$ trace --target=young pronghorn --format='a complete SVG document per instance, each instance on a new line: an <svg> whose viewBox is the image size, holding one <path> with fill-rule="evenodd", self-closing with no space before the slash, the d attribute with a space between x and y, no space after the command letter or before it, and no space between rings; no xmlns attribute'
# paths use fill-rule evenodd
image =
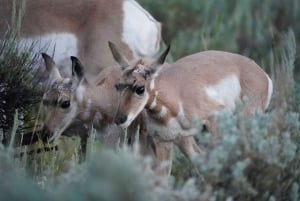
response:
<svg viewBox="0 0 300 201"><path fill-rule="evenodd" d="M108 136L113 134L112 141L123 133L121 128L114 124L115 115L118 107L118 100L119 96L115 88L115 84L122 73L121 69L118 66L105 68L98 76L95 82L91 83L87 82L84 77L84 68L80 62L76 57L72 57L72 68L73 76L71 79L62 77L57 68L53 60L50 56L43 54L47 71L49 74L50 81L47 89L43 96L43 105L45 112L44 127L50 137L50 141L55 141L68 126L76 120L79 120L87 124L93 124L94 128ZM128 136L133 137L139 127L139 136L140 146L142 154L150 155L154 154L156 159L154 162L158 165L162 161L171 159L171 149L169 144L152 141L152 138L147 135L144 122L143 115L140 115L128 129ZM187 143L196 145L193 138L186 138L178 141L178 146L184 151ZM165 175L169 169L163 169L161 173ZM133 59L132 63L138 62ZM110 45L111 49L114 46Z"/></svg>
<svg viewBox="0 0 300 201"><path fill-rule="evenodd" d="M44 130L50 138L49 141L52 142L56 140L68 126L76 120L79 120L84 123L93 123L93 127L98 131L105 134L113 132L118 133L122 131L116 126L112 125L115 113L115 104L118 97L114 90L114 85L115 81L121 72L118 68L108 68L103 70L99 75L97 80L92 83L87 82L84 76L84 70L80 61L75 57L71 57L72 63L72 78L68 78L62 77L55 63L51 57L44 53L41 55L44 58L46 69L49 75L49 79L46 85L46 90L43 96L43 107L45 111Z"/></svg>
<svg viewBox="0 0 300 201"><path fill-rule="evenodd" d="M217 137L218 134L215 115L217 111L224 110L234 111L236 103L247 97L249 102L246 109L247 113L252 114L258 111L264 111L268 106L271 98L273 87L272 82L268 75L252 60L241 55L219 51L206 51L187 56L175 62L165 69L160 69L169 50L169 46L167 49L156 61L149 65L145 64L142 59L133 65L126 63L126 59L117 51L111 51L115 56L116 61L120 64L123 70L123 74L115 85L120 94L120 101L115 122L123 127L128 127L131 123L142 110L146 108L147 114L147 130L148 134L162 141L173 142L179 139L194 135L196 131L193 125L193 119L196 118L205 124L213 136ZM193 145L186 144L190 149L186 154L191 157L198 152Z"/></svg>

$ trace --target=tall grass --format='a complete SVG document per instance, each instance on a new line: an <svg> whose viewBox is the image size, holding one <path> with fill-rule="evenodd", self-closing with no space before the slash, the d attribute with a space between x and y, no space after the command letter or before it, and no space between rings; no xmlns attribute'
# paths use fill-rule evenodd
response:
<svg viewBox="0 0 300 201"><path fill-rule="evenodd" d="M208 133L202 132L200 128L197 137L198 141L205 149L205 153L189 161L178 156L169 187L160 187L155 185L160 178L151 171L148 159L140 156L136 150L127 149L126 146L115 151L104 149L99 150L95 149L84 163L78 164L75 159L69 159L69 164L67 170L55 172L57 165L55 165L59 152L36 154L33 158L27 157L25 163L40 163L43 165L24 165L24 161L17 159L13 160L10 153L1 146L0 153L1 162L0 167L0 176L3 177L0 190L1 200L21 199L30 200L127 200L299 200L300 170L300 130L299 113L294 109L296 105L292 71L294 66L295 52L295 45L293 32L289 31L284 37L286 42L270 57L270 61L278 69L273 71L275 89L272 105L269 112L251 117L246 116L238 110L232 115L225 113L219 113L221 137L214 141Z"/></svg>
<svg viewBox="0 0 300 201"><path fill-rule="evenodd" d="M300 27L298 23L300 19L300 4L298 0L288 0L284 2L280 0L246 0L242 1L234 0L192 0L188 1L182 0L167 0L163 1L143 0L137 0L153 15L162 22L163 30L163 38L167 44L172 43L171 53L176 60L185 55L204 50L215 49L236 52L248 56L258 62L267 62L266 59L272 50L281 44L281 35L286 32L291 28L295 31L296 45L300 40Z"/></svg>
<svg viewBox="0 0 300 201"><path fill-rule="evenodd" d="M36 76L36 69L33 68L36 62L36 57L32 53L32 47L30 46L22 52L21 48L17 41L16 35L8 32L5 38L0 41L0 112L0 127L4 134L4 140L9 142L9 133L14 121L14 115L18 110L18 117L19 121L18 130L18 134L22 133L27 125L24 124L25 121L29 122L34 119L33 114L34 107L40 100L41 92L35 80Z"/></svg>

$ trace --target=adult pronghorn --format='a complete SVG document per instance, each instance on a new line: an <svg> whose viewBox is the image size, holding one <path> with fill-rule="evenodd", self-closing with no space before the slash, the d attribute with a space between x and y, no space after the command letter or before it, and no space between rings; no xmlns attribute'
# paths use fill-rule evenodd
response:
<svg viewBox="0 0 300 201"><path fill-rule="evenodd" d="M115 85L120 94L120 103L115 122L123 127L129 126L136 116L145 108L148 116L147 121L147 132L159 140L169 142L173 142L179 139L194 135L195 131L192 121L196 118L205 124L214 137L218 135L215 116L216 112L225 109L232 111L234 110L237 102L241 101L243 97L248 97L247 113L252 114L258 111L264 111L268 106L271 98L273 87L272 82L268 75L252 60L241 55L219 51L206 51L187 56L175 62L165 69L160 69L169 50L169 47L156 61L151 64L144 63L143 59L133 64L127 63L125 58L117 51L111 51L123 70L123 74ZM197 154L195 147L187 143L187 153L190 157L194 154Z"/></svg>
<svg viewBox="0 0 300 201"><path fill-rule="evenodd" d="M160 41L161 27L159 23L145 10L134 0L35 0L17 1L9 0L0 0L0 40L8 29L13 27L13 4L17 9L24 4L24 14L20 31L21 43L30 45L32 41L36 41L34 48L39 53L41 48L49 54L54 54L54 58L59 67L71 66L69 56L76 56L80 58L82 62L86 67L85 75L88 80L94 80L98 73L105 67L115 64L107 47L107 41L112 40L125 49L125 54L130 58L142 56L150 56L158 50ZM67 75L72 75L68 67L61 72L67 71Z"/></svg>

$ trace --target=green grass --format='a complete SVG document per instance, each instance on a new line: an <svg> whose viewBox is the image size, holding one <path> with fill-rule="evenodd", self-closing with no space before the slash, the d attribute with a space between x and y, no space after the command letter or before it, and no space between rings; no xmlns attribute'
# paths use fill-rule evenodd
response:
<svg viewBox="0 0 300 201"><path fill-rule="evenodd" d="M199 131L196 136L200 145L205 148L205 153L189 161L177 150L175 151L174 164L169 188L154 186L160 178L151 171L149 158L141 157L136 150L124 146L116 150L110 150L94 140L89 140L87 161L80 163L78 151L79 139L62 137L58 142L59 150L32 154L27 153L45 147L41 142L21 148L10 148L0 145L0 190L1 200L146 200L277 200L300 200L300 121L299 117L300 97L297 71L298 45L300 36L299 15L299 4L297 0L289 0L284 4L278 0L253 1L247 0L242 2L235 0L220 1L214 0L193 0L189 1L179 0L153 1L140 0L141 4L147 8L155 17L164 23L163 34L166 43L172 43L172 55L175 60L186 54L207 49L218 49L237 52L255 59L271 76L274 81L274 93L270 108L263 114L258 114L253 117L245 117L238 109L233 116L221 113L219 127L222 132L221 138L213 141L209 133ZM0 132L7 136L14 136L22 133L21 124L33 127L41 93L32 86L32 71L23 71L23 67L32 65L31 50L20 52L17 43L8 40L0 45L0 87L5 83L9 83L13 86L7 90L14 98L14 88L21 89L29 99L21 104L4 105L0 103L0 117L4 110L11 120L1 122ZM22 78L18 85L12 82L18 78ZM16 157L20 151L26 153L21 157ZM20 114L26 114L25 118L20 119ZM14 80L9 79L9 75L13 76ZM7 96L0 95L0 100Z"/></svg>

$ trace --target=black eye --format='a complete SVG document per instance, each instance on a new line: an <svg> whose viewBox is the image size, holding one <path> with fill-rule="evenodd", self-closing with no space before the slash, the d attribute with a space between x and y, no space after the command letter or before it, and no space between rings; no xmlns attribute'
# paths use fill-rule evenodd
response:
<svg viewBox="0 0 300 201"><path fill-rule="evenodd" d="M115 87L118 92L120 89L120 88L119 84L116 84Z"/></svg>
<svg viewBox="0 0 300 201"><path fill-rule="evenodd" d="M143 86L139 86L141 87L137 87L135 91L138 95L142 95L144 93L145 89L145 87Z"/></svg>
<svg viewBox="0 0 300 201"><path fill-rule="evenodd" d="M68 101L63 101L60 106L62 109L68 109L66 108L70 107L70 100L66 100Z"/></svg>
<svg viewBox="0 0 300 201"><path fill-rule="evenodd" d="M45 106L49 105L49 101L45 99L43 99L42 102L44 106Z"/></svg>

